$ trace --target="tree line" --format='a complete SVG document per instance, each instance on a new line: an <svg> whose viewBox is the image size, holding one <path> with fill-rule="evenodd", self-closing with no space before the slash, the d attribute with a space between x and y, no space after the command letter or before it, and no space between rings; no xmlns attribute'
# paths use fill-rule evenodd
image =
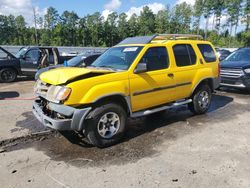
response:
<svg viewBox="0 0 250 188"><path fill-rule="evenodd" d="M167 6L165 10L160 10L156 15L147 5L143 8L139 16L134 14L129 18L126 13L119 14L116 12L111 12L105 20L99 11L80 18L74 11L65 11L60 15L54 7L49 7L45 15L40 18L34 10L34 27L28 26L23 16L4 15L0 15L0 44L9 45L35 45L58 46L113 46L123 39L127 37L146 35L150 35L156 33L172 33L201 34L216 45L223 47L237 47L250 45L250 31L249 27L250 19L250 0L196 0L193 6L186 3L177 4L173 7ZM238 31L241 24L240 33Z"/></svg>

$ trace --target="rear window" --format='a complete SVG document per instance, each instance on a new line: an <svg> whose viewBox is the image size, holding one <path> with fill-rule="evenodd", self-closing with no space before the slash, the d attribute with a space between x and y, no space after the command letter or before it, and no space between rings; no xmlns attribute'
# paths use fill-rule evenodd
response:
<svg viewBox="0 0 250 188"><path fill-rule="evenodd" d="M187 44L178 44L173 47L174 57L175 55L176 65L179 67L188 66L196 64L196 55L191 45Z"/></svg>
<svg viewBox="0 0 250 188"><path fill-rule="evenodd" d="M207 63L215 62L216 60L216 56L212 48L209 44L199 44L197 45L204 59Z"/></svg>

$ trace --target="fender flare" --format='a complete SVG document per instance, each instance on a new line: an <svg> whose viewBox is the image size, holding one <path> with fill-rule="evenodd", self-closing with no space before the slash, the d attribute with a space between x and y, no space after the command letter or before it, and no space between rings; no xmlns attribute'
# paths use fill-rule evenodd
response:
<svg viewBox="0 0 250 188"><path fill-rule="evenodd" d="M128 95L123 94L125 93L112 93L104 95L103 95L95 99L92 103L93 104L98 103L100 101L110 97L122 97L124 100L126 104L128 111L128 113L129 117L132 113L131 102L131 97Z"/></svg>

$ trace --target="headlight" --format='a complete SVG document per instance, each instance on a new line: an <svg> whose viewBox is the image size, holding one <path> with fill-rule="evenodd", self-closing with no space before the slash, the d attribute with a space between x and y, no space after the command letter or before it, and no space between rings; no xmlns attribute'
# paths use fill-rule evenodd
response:
<svg viewBox="0 0 250 188"><path fill-rule="evenodd" d="M71 92L71 89L63 86L50 86L46 96L47 100L48 100L52 102L59 103L62 101L66 100L69 96Z"/></svg>
<svg viewBox="0 0 250 188"><path fill-rule="evenodd" d="M246 68L248 69L244 69L244 71L245 73L250 74L250 68Z"/></svg>

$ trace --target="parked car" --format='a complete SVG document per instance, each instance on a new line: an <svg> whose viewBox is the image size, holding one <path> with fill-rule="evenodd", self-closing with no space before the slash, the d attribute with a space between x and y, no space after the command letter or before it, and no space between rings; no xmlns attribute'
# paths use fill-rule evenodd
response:
<svg viewBox="0 0 250 188"><path fill-rule="evenodd" d="M250 90L250 47L246 47L248 48L242 48L236 51L229 56L222 62L221 63L221 84L219 85L223 86L235 88L244 89Z"/></svg>
<svg viewBox="0 0 250 188"><path fill-rule="evenodd" d="M43 68L39 69L35 75L35 80L37 80L42 73L47 71L53 69L66 66L70 67L83 67L91 65L101 54L100 52L85 52L71 59L64 63L64 64L60 64ZM66 63L66 65L65 64Z"/></svg>
<svg viewBox="0 0 250 188"><path fill-rule="evenodd" d="M5 48L0 47L0 82L11 82L15 81L15 80L18 75L29 76L34 76L38 69L52 65L59 64L61 64L65 61L73 57L64 56L60 56L60 55L57 48L51 47L24 47L20 49L16 55L14 55L6 50Z"/></svg>
<svg viewBox="0 0 250 188"><path fill-rule="evenodd" d="M217 55L218 55L220 61L222 61L232 53L228 50L222 49L217 49L219 50L215 50L217 51Z"/></svg>
<svg viewBox="0 0 250 188"><path fill-rule="evenodd" d="M219 61L215 53L214 47L210 42L204 41L202 37L197 35L184 35L177 34L173 35L159 35L127 38L115 46L109 49L103 54L92 64L86 68L74 67L69 67L52 70L42 73L34 88L35 92L39 99L35 100L33 104L33 112L37 119L46 126L58 130L67 130L78 131L85 135L88 142L98 147L104 147L112 145L121 139L126 129L126 122L128 117L140 117L181 105L188 104L189 109L195 114L203 114L207 112L211 103L212 93L219 85Z"/></svg>

